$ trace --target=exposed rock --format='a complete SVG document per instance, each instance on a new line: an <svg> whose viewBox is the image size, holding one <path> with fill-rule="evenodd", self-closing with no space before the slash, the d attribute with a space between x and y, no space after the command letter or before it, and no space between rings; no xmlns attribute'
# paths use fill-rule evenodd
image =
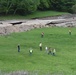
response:
<svg viewBox="0 0 76 75"><path fill-rule="evenodd" d="M5 35L15 32L20 32L27 31L33 29L45 27L49 27L52 26L50 27L57 26L61 27L59 26L64 27L76 27L76 17L71 15L67 17L71 17L69 18L64 18L68 16L58 16L60 17L57 16L56 20L54 16L54 19L50 19L50 18L46 20L39 19L31 20L10 20L0 21L1 25L0 23L0 35ZM53 18L53 17L52 16L52 18Z"/></svg>

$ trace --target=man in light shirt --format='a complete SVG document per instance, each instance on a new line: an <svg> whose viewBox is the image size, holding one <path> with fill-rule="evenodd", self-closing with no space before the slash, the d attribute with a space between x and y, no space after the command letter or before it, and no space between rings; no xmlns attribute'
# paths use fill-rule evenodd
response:
<svg viewBox="0 0 76 75"><path fill-rule="evenodd" d="M40 51L42 51L42 43L40 41L39 48L40 46Z"/></svg>
<svg viewBox="0 0 76 75"><path fill-rule="evenodd" d="M32 55L33 51L33 49L31 47L29 51L30 55Z"/></svg>
<svg viewBox="0 0 76 75"><path fill-rule="evenodd" d="M48 54L48 47L46 45L45 49Z"/></svg>

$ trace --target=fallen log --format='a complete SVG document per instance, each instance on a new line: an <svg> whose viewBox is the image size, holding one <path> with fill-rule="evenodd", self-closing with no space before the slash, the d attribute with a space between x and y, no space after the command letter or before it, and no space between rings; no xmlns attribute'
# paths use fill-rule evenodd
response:
<svg viewBox="0 0 76 75"><path fill-rule="evenodd" d="M24 22L15 22L13 23L9 23L13 25L19 24L22 24Z"/></svg>

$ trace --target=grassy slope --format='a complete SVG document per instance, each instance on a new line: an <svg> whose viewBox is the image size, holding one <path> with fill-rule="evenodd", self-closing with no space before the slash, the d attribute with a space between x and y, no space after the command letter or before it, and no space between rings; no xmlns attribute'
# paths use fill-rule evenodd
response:
<svg viewBox="0 0 76 75"><path fill-rule="evenodd" d="M14 33L6 37L2 36L0 38L0 70L2 71L6 71L23 70L33 72L37 72L38 74L39 75L46 75L48 73L49 75L53 74L60 75L58 74L63 75L76 75L76 30L75 28L71 28L72 32L72 36L68 35L68 32L69 28L58 28L54 27L56 28L44 28L32 30L27 32L19 33ZM56 48L56 56L48 55L45 51L45 46L52 47L52 48ZM21 46L21 51L19 54L17 51L17 44L20 44ZM43 44L43 51L40 51L39 48L39 43L42 42ZM32 47L33 49L33 54L31 57L29 54L29 48ZM41 32L44 32L44 38L41 38L40 36Z"/></svg>
<svg viewBox="0 0 76 75"><path fill-rule="evenodd" d="M38 11L34 13L26 16L13 15L5 16L0 16L0 20L5 20L10 19L8 20L13 19L25 19L36 18L41 17L54 16L66 14L69 14L67 12L63 12L51 11Z"/></svg>

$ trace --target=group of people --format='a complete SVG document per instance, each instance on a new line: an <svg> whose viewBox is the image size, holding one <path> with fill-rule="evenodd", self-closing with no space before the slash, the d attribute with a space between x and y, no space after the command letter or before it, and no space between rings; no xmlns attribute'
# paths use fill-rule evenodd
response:
<svg viewBox="0 0 76 75"><path fill-rule="evenodd" d="M32 55L33 51L33 49L31 47L29 51L30 55ZM17 49L18 47L18 52L20 52L20 44L18 44Z"/></svg>
<svg viewBox="0 0 76 75"><path fill-rule="evenodd" d="M48 52L48 55L51 54L55 56L56 55L56 51L55 48L53 49L49 47L49 49L47 46L45 48L47 54ZM33 49L31 47L29 50L29 54L32 55L33 51ZM40 51L42 51L42 43L40 41L39 48L40 46ZM20 44L18 44L17 48L18 46L18 52L20 52Z"/></svg>
<svg viewBox="0 0 76 75"><path fill-rule="evenodd" d="M45 49L47 53L55 56L56 55L56 51L54 47L54 49L50 47L48 48L46 45Z"/></svg>
<svg viewBox="0 0 76 75"><path fill-rule="evenodd" d="M46 45L45 49L47 54L49 55L50 54L55 56L56 55L56 51L54 47L54 49L50 47L47 47ZM42 43L40 41L39 48L40 46L40 51L42 51Z"/></svg>
<svg viewBox="0 0 76 75"><path fill-rule="evenodd" d="M54 49L46 46L45 49L49 56L49 54L51 54L55 56L56 55L56 51L54 47ZM30 55L32 55L33 51L33 49L31 47L29 51ZM40 51L42 51L42 43L40 41L39 48L40 46ZM41 38L45 37L44 36L44 32L41 33ZM18 46L18 52L20 52L20 45L18 44L17 48ZM69 30L69 35L71 35L71 30Z"/></svg>

